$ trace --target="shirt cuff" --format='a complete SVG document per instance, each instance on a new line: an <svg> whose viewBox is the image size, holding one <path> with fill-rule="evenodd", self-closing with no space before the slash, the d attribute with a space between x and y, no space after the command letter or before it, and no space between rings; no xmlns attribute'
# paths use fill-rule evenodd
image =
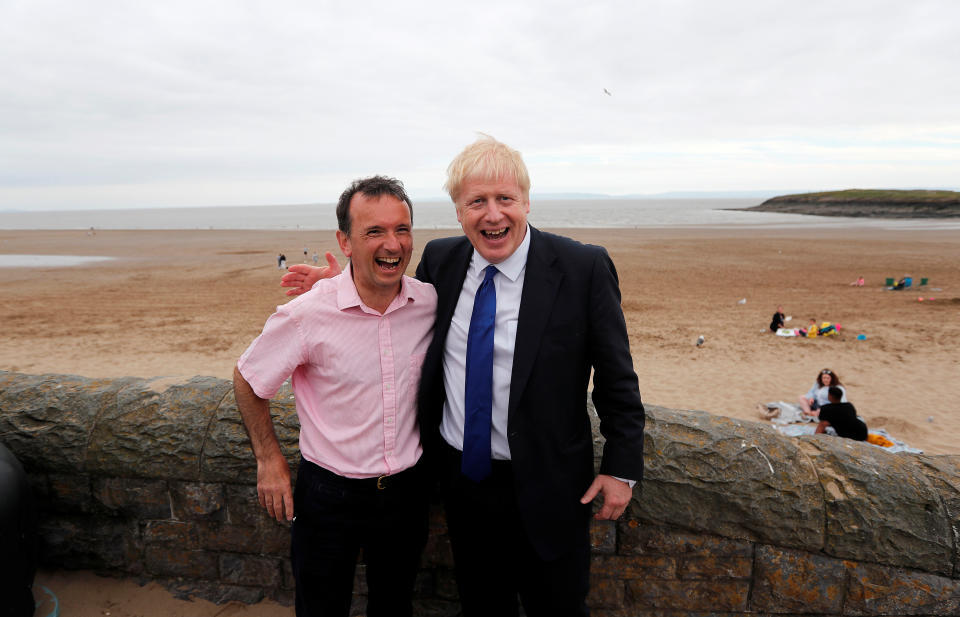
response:
<svg viewBox="0 0 960 617"><path fill-rule="evenodd" d="M638 482L635 480L631 480L622 478L615 476L610 476L620 481L627 483L632 490Z"/></svg>

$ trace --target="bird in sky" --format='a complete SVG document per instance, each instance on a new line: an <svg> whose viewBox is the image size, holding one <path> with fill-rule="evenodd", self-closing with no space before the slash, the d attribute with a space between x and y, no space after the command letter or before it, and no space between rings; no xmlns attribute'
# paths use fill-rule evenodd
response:
<svg viewBox="0 0 960 617"><path fill-rule="evenodd" d="M603 91L606 95L611 96L612 96L611 92L610 92L605 88L603 88Z"/></svg>

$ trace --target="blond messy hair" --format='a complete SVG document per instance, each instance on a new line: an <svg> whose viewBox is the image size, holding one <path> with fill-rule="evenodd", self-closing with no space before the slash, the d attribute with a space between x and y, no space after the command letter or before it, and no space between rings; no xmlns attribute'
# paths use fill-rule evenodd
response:
<svg viewBox="0 0 960 617"><path fill-rule="evenodd" d="M478 179L486 181L496 181L504 178L514 180L522 192L525 199L529 199L530 180L527 169L519 152L500 142L491 136L481 133L479 138L473 143L467 146L450 164L447 169L447 180L444 187L455 204L459 197L463 183L469 179Z"/></svg>

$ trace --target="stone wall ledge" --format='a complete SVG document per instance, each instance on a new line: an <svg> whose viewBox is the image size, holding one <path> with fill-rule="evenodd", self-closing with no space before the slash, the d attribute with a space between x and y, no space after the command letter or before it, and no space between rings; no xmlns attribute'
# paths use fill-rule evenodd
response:
<svg viewBox="0 0 960 617"><path fill-rule="evenodd" d="M623 521L594 524L591 604L595 615L796 614L863 615L960 615L960 456L895 455L867 444L825 436L787 438L765 424L649 405L644 457L647 470ZM29 474L41 507L41 531L46 565L87 568L163 580L186 595L251 602L265 595L289 602L292 591L286 527L269 520L256 502L256 467L228 381L203 376L181 380L128 378L98 379L66 375L31 375L0 371L0 439L18 456ZM436 506L419 589L430 614L449 614L456 597L442 513ZM271 404L283 453L296 469L298 424L292 394L286 385Z"/></svg>

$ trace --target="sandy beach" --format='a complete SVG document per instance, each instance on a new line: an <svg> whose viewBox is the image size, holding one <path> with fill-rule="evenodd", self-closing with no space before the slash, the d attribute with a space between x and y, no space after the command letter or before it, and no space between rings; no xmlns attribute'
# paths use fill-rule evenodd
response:
<svg viewBox="0 0 960 617"><path fill-rule="evenodd" d="M619 271L632 352L644 402L757 421L757 402L794 401L811 386L819 370L827 366L840 375L850 399L871 428L879 427L929 454L959 454L960 416L953 411L960 396L960 268L960 232L865 229L668 229L561 230L565 235L607 247ZM0 254L109 256L115 259L84 266L57 268L0 268L0 314L4 335L0 343L0 369L33 373L66 373L103 377L131 375L143 377L209 375L230 379L233 365L276 306L288 300L280 287L276 256L283 251L292 263L302 261L304 249L336 252L333 232L161 231L0 231ZM789 326L805 326L810 318L842 324L840 337L792 340L772 335L766 327L778 303L792 319ZM928 287L895 292L882 289L885 277L929 278ZM415 231L416 248L453 231ZM202 615L226 614L194 603L190 609L165 614ZM145 609L123 610L117 605L111 615L148 615ZM861 274L867 281L863 288L849 286ZM702 348L695 345L699 334L706 338Z"/></svg>

